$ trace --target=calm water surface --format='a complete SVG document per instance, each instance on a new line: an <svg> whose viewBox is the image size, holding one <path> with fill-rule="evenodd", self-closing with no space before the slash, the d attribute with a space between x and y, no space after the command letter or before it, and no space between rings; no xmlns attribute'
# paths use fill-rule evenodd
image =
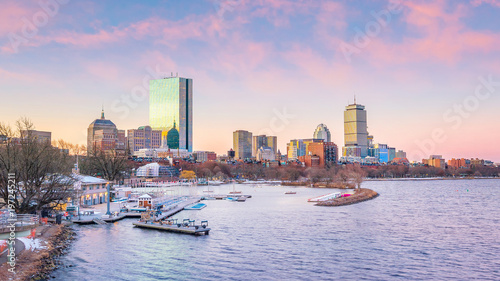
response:
<svg viewBox="0 0 500 281"><path fill-rule="evenodd" d="M200 211L184 211L176 215L177 218L208 219L212 230L210 235L198 237L152 230L134 228L130 219L107 225L76 226L78 237L67 256L63 257L63 263L72 267L61 268L52 274L58 280L326 280L330 279L355 280L394 280L398 279L427 280L500 280L500 180L466 180L446 181L366 182L362 185L378 192L382 195L373 200L354 205L339 207L316 207L306 199L335 191L327 189L293 188L277 186L248 186L236 185L237 189L254 196L243 203L224 201L204 201L208 206ZM212 187L217 192L229 192L233 186ZM297 190L297 195L284 195L284 191ZM196 187L200 193L205 187Z"/></svg>

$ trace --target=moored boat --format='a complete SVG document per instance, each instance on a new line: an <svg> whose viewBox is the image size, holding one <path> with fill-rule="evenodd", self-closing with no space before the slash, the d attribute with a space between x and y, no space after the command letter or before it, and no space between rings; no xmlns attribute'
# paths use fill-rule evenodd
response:
<svg viewBox="0 0 500 281"><path fill-rule="evenodd" d="M185 207L184 210L200 210L206 207L207 205L203 203L198 203L188 206Z"/></svg>

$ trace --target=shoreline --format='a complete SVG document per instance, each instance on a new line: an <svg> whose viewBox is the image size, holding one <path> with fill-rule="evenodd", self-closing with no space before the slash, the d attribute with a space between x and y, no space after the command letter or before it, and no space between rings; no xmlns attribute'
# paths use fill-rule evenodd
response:
<svg viewBox="0 0 500 281"><path fill-rule="evenodd" d="M500 180L500 177L479 177L473 178L475 177L467 178L448 178L444 177L440 178L436 177L437 178L365 178L363 182L394 181L426 181L449 180ZM355 185L350 183L346 184L336 183L335 182L331 183L319 182L312 184L312 187L310 182L282 182L280 186L285 186L315 188L324 188L347 189L355 189Z"/></svg>
<svg viewBox="0 0 500 281"><path fill-rule="evenodd" d="M283 182L282 181L281 186L294 186L298 187L317 188L325 188L346 189L354 189L354 185L352 184L346 184L346 185L339 183L330 183L320 182L312 184L309 182L310 183L300 182Z"/></svg>
<svg viewBox="0 0 500 281"><path fill-rule="evenodd" d="M355 189L355 190L354 194L348 197L345 197L337 198L321 202L315 204L315 206L321 206L334 207L350 205L363 202L369 200L373 199L379 196L380 195L376 192L370 189L365 188L361 188L359 189Z"/></svg>
<svg viewBox="0 0 500 281"><path fill-rule="evenodd" d="M15 275L6 270L10 267L7 263L0 266L0 280L47 280L51 278L50 274L60 266L59 257L65 254L67 250L76 238L76 232L67 225L51 225L49 226L42 226L40 233L35 239L40 239L45 245L44 247L33 250L26 249L20 253L16 260L16 271Z"/></svg>
<svg viewBox="0 0 500 281"><path fill-rule="evenodd" d="M499 177L471 177L463 178L443 177L436 177L434 178L367 178L363 180L366 181L422 181L443 180L493 180L497 179L496 180L500 179Z"/></svg>

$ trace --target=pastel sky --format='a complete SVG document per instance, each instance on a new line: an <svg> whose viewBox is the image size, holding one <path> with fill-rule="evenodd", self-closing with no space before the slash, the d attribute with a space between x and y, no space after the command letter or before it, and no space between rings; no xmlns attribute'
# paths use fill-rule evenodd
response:
<svg viewBox="0 0 500 281"><path fill-rule="evenodd" d="M290 139L311 138L316 126L323 122L331 130L333 141L341 147L343 143L343 110L356 94L357 102L367 107L369 131L376 141L407 151L410 160L420 160L424 155L441 154L447 159L454 157L477 157L500 162L500 130L498 113L500 106L500 0L446 1L334 1L302 0L113 1L40 0L51 5L43 7L36 1L3 0L0 11L0 121L12 124L21 116L30 117L39 130L53 131L53 138L85 144L87 126L100 115L102 104L108 117L121 129L129 129L148 124L148 79L177 73L181 76L193 78L194 98L194 149L225 153L232 145L232 131L239 129L276 135L282 153Z"/></svg>

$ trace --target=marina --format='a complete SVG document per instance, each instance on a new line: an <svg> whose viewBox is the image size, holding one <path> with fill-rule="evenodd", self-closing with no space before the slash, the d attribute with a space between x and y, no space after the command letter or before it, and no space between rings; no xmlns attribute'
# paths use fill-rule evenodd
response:
<svg viewBox="0 0 500 281"><path fill-rule="evenodd" d="M102 216L96 215L85 216L75 217L76 218L70 221L77 224L97 224L101 221L105 223L110 223L118 221L127 218L141 218L141 214L142 214L148 210L145 208L131 208L129 211L120 212L116 215L107 216L107 215ZM176 204L170 205L168 207L161 209L161 215L156 216L155 220L161 220L165 218L173 215L181 211L186 207L194 204L199 202L201 198L190 198L180 202L172 201L177 203Z"/></svg>

